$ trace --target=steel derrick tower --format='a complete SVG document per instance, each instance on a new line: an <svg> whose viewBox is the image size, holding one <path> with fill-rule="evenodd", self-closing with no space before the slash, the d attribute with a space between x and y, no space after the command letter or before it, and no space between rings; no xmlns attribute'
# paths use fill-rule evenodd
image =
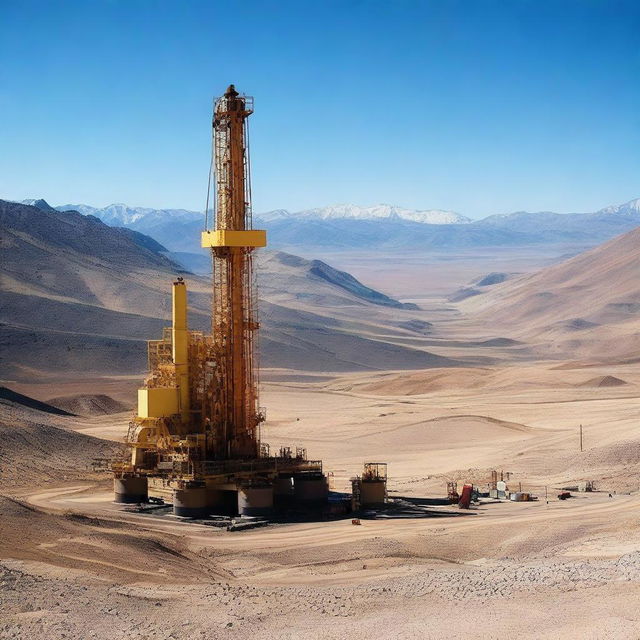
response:
<svg viewBox="0 0 640 640"><path fill-rule="evenodd" d="M259 411L255 359L255 333L258 328L253 268L253 250L266 245L266 232L252 229L250 173L248 151L248 117L253 111L253 98L241 96L231 84L224 95L215 101L213 119L213 161L215 193L215 210L213 216L213 229L202 232L202 246L211 249L213 268L213 293L212 326L214 360L203 403L203 416L209 436L213 441L206 448L218 458L256 458L259 453L258 426L263 419Z"/></svg>

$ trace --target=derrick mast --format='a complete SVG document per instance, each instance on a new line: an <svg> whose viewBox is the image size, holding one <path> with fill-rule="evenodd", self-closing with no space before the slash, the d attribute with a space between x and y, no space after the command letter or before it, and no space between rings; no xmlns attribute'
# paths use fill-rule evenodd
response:
<svg viewBox="0 0 640 640"><path fill-rule="evenodd" d="M212 230L205 230L202 235L202 246L211 249L213 268L213 292L212 329L214 348L213 370L203 410L203 417L207 426L209 455L219 459L248 458L256 457L259 451L258 426L263 419L259 412L257 386L255 374L255 343L254 334L258 327L252 261L254 248L266 246L266 232L252 229L247 119L253 111L253 98L241 96L231 84L224 95L215 101L213 119L214 172L216 195Z"/></svg>
<svg viewBox="0 0 640 640"><path fill-rule="evenodd" d="M187 285L180 276L173 282L172 326L164 328L161 339L148 341L149 374L138 394L138 407L126 434L124 455L113 460L115 501L123 503L139 503L151 498L171 501L176 517L206 517L211 514L267 515L275 510L300 509L322 509L328 499L328 487L321 460L307 460L306 449L285 447L272 454L259 440L258 426L265 419L258 408L256 340L258 325L252 262L255 249L266 246L266 231L252 229L247 120L253 109L253 99L239 94L231 84L225 93L213 103L213 163L216 194L212 228L208 228L208 214L200 244L211 251L213 268L212 335L188 329Z"/></svg>

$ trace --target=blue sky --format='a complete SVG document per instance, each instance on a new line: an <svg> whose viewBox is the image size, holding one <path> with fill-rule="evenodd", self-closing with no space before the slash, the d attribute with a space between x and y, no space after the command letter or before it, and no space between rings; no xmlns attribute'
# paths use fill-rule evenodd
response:
<svg viewBox="0 0 640 640"><path fill-rule="evenodd" d="M473 217L518 210L588 211L640 196L640 1L448 0L244 2L119 0L65 1L0 0L0 198L43 197L54 204L123 202L139 206L203 209L209 160L211 99L231 82L257 101L251 121L254 208L257 212L277 208L294 210L342 202L365 204L385 202L407 207L451 209Z"/></svg>

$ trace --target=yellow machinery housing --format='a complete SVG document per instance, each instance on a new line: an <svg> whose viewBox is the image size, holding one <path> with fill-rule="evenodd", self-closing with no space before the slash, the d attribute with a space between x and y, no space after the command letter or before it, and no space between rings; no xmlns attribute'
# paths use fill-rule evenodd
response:
<svg viewBox="0 0 640 640"><path fill-rule="evenodd" d="M169 387L165 388L144 388L138 390L138 408L137 417L143 419L169 417L179 413L179 395L177 387Z"/></svg>

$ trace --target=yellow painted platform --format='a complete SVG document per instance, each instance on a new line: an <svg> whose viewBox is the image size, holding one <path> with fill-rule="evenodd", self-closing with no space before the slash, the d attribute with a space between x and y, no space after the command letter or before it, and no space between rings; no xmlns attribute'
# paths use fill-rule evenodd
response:
<svg viewBox="0 0 640 640"><path fill-rule="evenodd" d="M201 246L205 248L212 247L266 247L266 230L215 230L213 231L206 231L202 232L201 241Z"/></svg>

